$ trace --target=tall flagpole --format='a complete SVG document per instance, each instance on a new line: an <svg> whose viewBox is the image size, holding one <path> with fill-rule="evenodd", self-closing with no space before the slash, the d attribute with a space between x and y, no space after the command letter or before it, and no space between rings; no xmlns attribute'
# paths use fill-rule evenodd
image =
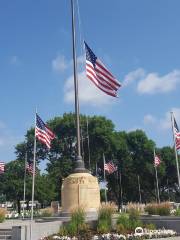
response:
<svg viewBox="0 0 180 240"><path fill-rule="evenodd" d="M36 161L36 119L37 111L36 109L35 119L35 123L34 138L34 151L33 166L33 172L32 187L32 200L31 205L32 203L31 208L31 219L30 234L30 240L32 240L32 225L34 214L34 191L35 181L35 177Z"/></svg>
<svg viewBox="0 0 180 240"><path fill-rule="evenodd" d="M104 171L104 179L105 185L106 183L105 170L105 156L103 152L103 157ZM105 186L105 203L107 203L107 193L106 184Z"/></svg>
<svg viewBox="0 0 180 240"><path fill-rule="evenodd" d="M23 220L24 218L24 208L26 196L26 172L27 158L27 150L26 148L25 159L25 163L24 176L24 189L23 202Z"/></svg>
<svg viewBox="0 0 180 240"><path fill-rule="evenodd" d="M85 119L87 120L86 125L87 123L87 136L88 150L88 157L89 167L90 172L91 170L91 161L90 150L89 137L89 128L88 117Z"/></svg>
<svg viewBox="0 0 180 240"><path fill-rule="evenodd" d="M71 0L71 6L72 24L72 32L73 50L73 62L74 76L74 80L75 98L75 107L76 123L76 127L77 145L77 149L76 162L76 166L74 170L75 173L82 172L89 172L85 169L84 165L84 162L81 155L80 135L80 131L79 114L79 104L78 87L77 68L76 48L76 43L75 24L75 18L74 7L74 3L73 5L74 0Z"/></svg>
<svg viewBox="0 0 180 240"><path fill-rule="evenodd" d="M140 205L142 203L141 192L141 188L139 176L138 174L138 185L139 195L139 199Z"/></svg>
<svg viewBox="0 0 180 240"><path fill-rule="evenodd" d="M171 112L171 116L172 130L173 134L174 148L176 160L177 175L178 181L178 187L180 191L180 180L179 165L178 158L176 146L176 142L174 134L174 117L173 112Z"/></svg>
<svg viewBox="0 0 180 240"><path fill-rule="evenodd" d="M159 188L158 177L157 173L157 169L156 165L154 165L156 178L156 183L157 193L157 197L158 203L160 203L160 199ZM155 158L155 148L154 150L154 160Z"/></svg>

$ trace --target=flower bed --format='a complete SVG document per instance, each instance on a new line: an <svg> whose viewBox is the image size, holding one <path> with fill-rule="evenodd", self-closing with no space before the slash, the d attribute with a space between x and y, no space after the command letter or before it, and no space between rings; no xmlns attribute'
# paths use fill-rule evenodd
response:
<svg viewBox="0 0 180 240"><path fill-rule="evenodd" d="M160 238L171 237L175 236L178 234L174 231L169 229L169 230L164 229L152 230L144 229L140 227L137 227L134 233L125 235L121 234L114 233L100 234L92 236L92 238L91 239L87 238L83 238L82 239L87 240L126 240L143 239ZM77 240L81 239L80 237L74 237L76 236L71 237L67 236L63 236L53 235L55 236L41 238L40 240Z"/></svg>

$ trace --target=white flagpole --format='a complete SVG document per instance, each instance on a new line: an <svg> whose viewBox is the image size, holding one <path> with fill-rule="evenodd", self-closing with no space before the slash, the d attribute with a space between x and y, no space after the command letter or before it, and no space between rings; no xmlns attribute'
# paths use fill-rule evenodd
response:
<svg viewBox="0 0 180 240"><path fill-rule="evenodd" d="M24 190L23 203L23 220L24 218L24 207L26 195L26 171L27 157L27 150L26 148L25 159L25 163L24 176Z"/></svg>
<svg viewBox="0 0 180 240"><path fill-rule="evenodd" d="M157 191L157 195L158 203L160 203L160 199L159 188L158 177L157 172L157 168L155 164L154 165L156 177L156 183ZM154 160L156 155L155 154L155 148L154 151Z"/></svg>
<svg viewBox="0 0 180 240"><path fill-rule="evenodd" d="M106 183L105 170L105 156L103 152L103 157L104 171L104 179L105 185ZM107 205L107 193L106 184L105 186L105 202Z"/></svg>
<svg viewBox="0 0 180 240"><path fill-rule="evenodd" d="M32 187L32 201L31 205L32 203L31 210L31 220L30 239L32 240L32 225L34 214L34 191L35 181L35 177L36 161L36 117L37 111L36 109L35 120L35 124L34 139L34 151L33 166L33 172Z"/></svg>
<svg viewBox="0 0 180 240"><path fill-rule="evenodd" d="M140 205L142 203L141 194L141 189L139 176L138 174L138 183L139 195L139 199Z"/></svg>
<svg viewBox="0 0 180 240"><path fill-rule="evenodd" d="M176 146L176 141L174 133L174 117L173 112L171 112L171 116L172 130L173 134L174 148L176 160L177 175L178 179L178 187L180 191L180 180L179 165L178 158Z"/></svg>
<svg viewBox="0 0 180 240"><path fill-rule="evenodd" d="M88 150L88 155L89 165L89 169L91 173L91 161L90 150L89 137L89 128L88 117L86 118L87 120L87 136Z"/></svg>

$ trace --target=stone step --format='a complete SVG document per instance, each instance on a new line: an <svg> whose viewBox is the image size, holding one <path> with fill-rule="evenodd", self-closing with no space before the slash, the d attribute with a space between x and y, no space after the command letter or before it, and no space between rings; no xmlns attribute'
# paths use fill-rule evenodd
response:
<svg viewBox="0 0 180 240"><path fill-rule="evenodd" d="M12 230L9 231L3 230L4 231L0 231L0 236L5 235L12 235Z"/></svg>
<svg viewBox="0 0 180 240"><path fill-rule="evenodd" d="M12 236L10 235L0 235L0 240L7 240L12 239Z"/></svg>

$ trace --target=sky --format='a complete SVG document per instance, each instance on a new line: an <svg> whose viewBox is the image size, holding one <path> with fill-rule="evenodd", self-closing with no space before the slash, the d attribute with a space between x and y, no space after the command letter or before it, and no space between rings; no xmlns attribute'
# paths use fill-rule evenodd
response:
<svg viewBox="0 0 180 240"><path fill-rule="evenodd" d="M100 115L112 120L117 131L132 131L138 129L144 130L148 137L154 141L157 147L172 146L173 142L170 115L173 110L177 123L180 128L180 43L180 16L179 12L180 6L180 0L153 0L149 1L141 0L90 0L74 0L75 4L78 71L80 107L80 113L90 115ZM64 112L74 112L74 97L73 74L71 21L70 0L7 0L0 2L0 77L1 86L0 91L0 161L8 162L15 159L15 145L23 141L27 130L34 125L34 118L36 106L41 117L45 122L57 116L62 116ZM121 83L123 85L118 92L119 97L115 98L108 96L95 87L87 78L85 74L85 61L83 45L83 38L98 57Z"/></svg>

